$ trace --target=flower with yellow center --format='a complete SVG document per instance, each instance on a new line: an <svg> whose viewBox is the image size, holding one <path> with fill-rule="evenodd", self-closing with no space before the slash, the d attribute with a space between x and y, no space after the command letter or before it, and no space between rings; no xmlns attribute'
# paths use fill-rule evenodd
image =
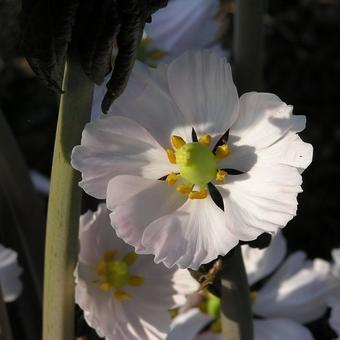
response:
<svg viewBox="0 0 340 340"><path fill-rule="evenodd" d="M110 224L109 213L104 204L100 204L96 213L88 212L80 218L79 234L80 246L79 261L75 272L76 282L75 296L76 302L84 311L84 316L87 323L97 331L98 335L109 340L134 339L164 339L168 331L171 320L167 310L184 304L186 300L185 295L189 294L198 289L198 284L186 270L167 269L164 265L156 265L150 255L137 255L132 248L117 237Z"/></svg>
<svg viewBox="0 0 340 340"><path fill-rule="evenodd" d="M239 98L232 78L230 66L225 60L207 52L187 52L169 64L160 64L156 70L137 63L124 94L112 105L109 114L90 123L85 127L80 145L75 147L72 153L72 166L82 172L80 186L89 194L100 199L106 199L107 206L112 212L110 216L112 225L123 240L134 247L137 253L154 254L156 263L163 262L167 267L195 268L229 252L240 240L247 241L254 239L264 232L273 233L285 226L296 213L297 205L297 194L301 192L302 172L312 160L312 147L301 140L297 134L305 126L305 117L292 115L292 108L281 101L277 96L267 93L246 93Z"/></svg>

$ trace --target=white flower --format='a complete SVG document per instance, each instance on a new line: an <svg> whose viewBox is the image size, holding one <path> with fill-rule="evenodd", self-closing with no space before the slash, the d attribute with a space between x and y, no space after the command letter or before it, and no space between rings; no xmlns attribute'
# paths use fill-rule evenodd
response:
<svg viewBox="0 0 340 340"><path fill-rule="evenodd" d="M330 294L332 294L336 288L337 283L331 276L331 267L329 263L321 259L307 260L304 253L299 251L292 254L288 258L277 271L256 294L256 299L253 308L255 314L265 317L286 317L302 323L310 322L315 320L322 316L326 311L327 307L327 300Z"/></svg>
<svg viewBox="0 0 340 340"><path fill-rule="evenodd" d="M111 108L110 114L86 125L80 146L75 147L72 154L72 166L82 172L81 187L92 196L107 199L107 206L112 212L111 221L119 236L126 242L134 246L137 252L154 254L156 263L162 262L169 267L174 266L196 268L201 264L210 262L219 255L224 255L241 240L252 240L265 231L272 233L285 226L296 213L297 205L296 195L301 191L301 173L312 160L312 146L301 141L297 133L305 127L305 116L292 116L292 107L285 104L275 95L267 93L245 93L239 100L232 78L230 67L225 60L207 52L198 53L188 52L168 65L161 63L156 70L138 67L126 91ZM209 193L207 183L214 183L223 200L224 211L216 205ZM199 142L192 139L193 131L197 134ZM229 136L227 142L225 134L229 129Z"/></svg>
<svg viewBox="0 0 340 340"><path fill-rule="evenodd" d="M162 59L167 61L171 60L189 49L199 51L197 50L209 49L223 53L217 42L220 26L218 22L215 18L219 8L219 0L170 0L165 8L162 8L153 15L151 24L145 25L145 30L150 43L147 47L151 50L163 50L166 54Z"/></svg>
<svg viewBox="0 0 340 340"><path fill-rule="evenodd" d="M110 340L127 340L164 339L168 331L171 320L168 309L178 305L184 304L186 300L185 295L197 290L198 284L186 270L170 270L162 265L156 265L150 256L134 254L133 249L117 237L110 225L109 215L105 205L101 204L95 213L88 212L80 218L80 245L79 262L75 271L76 283L76 302L84 311L86 322L97 331L98 335Z"/></svg>
<svg viewBox="0 0 340 340"><path fill-rule="evenodd" d="M339 336L335 339L340 340L340 299L339 297L331 296L328 301L328 305L331 309L331 313L329 321L329 323L331 327L336 333Z"/></svg>
<svg viewBox="0 0 340 340"><path fill-rule="evenodd" d="M175 318L172 325L172 329L166 340L223 340L221 332L215 332L210 329L202 333L199 333L215 319L208 315L202 313L199 309L195 308ZM292 320L281 318L272 318L263 320L255 319L253 320L254 334L254 340L313 340L313 336L307 328Z"/></svg>
<svg viewBox="0 0 340 340"><path fill-rule="evenodd" d="M17 253L11 249L7 248L0 244L0 283L2 295L5 302L11 302L17 299L21 293L23 288L19 276L22 272L22 268L18 265L17 258Z"/></svg>

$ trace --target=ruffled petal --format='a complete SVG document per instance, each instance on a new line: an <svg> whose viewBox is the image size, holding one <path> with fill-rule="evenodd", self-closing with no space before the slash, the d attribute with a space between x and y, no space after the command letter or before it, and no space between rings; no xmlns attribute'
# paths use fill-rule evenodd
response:
<svg viewBox="0 0 340 340"><path fill-rule="evenodd" d="M302 191L301 187L302 179L297 169L289 166L279 165L271 168L257 166L248 173L237 175L231 175L226 178L225 184L216 186L222 195L224 206L224 210L230 224L231 230L236 237L245 241L254 239L264 232L274 233L284 226L296 215L297 205L297 194Z"/></svg>
<svg viewBox="0 0 340 340"><path fill-rule="evenodd" d="M185 197L176 191L174 187L168 185L163 181L153 180L135 176L117 176L110 181L108 186L107 201L107 206L113 212L110 214L111 222L116 231L118 236L128 243L135 247L136 251L141 252L144 248L141 242L144 231L149 224L161 217L173 212L184 203Z"/></svg>
<svg viewBox="0 0 340 340"><path fill-rule="evenodd" d="M339 279L340 279L340 248L335 248L337 249L333 249L332 252L331 252L334 263L333 262L332 270L333 274Z"/></svg>
<svg viewBox="0 0 340 340"><path fill-rule="evenodd" d="M118 175L125 174L140 175L149 178L159 178L173 171L174 167L170 165L165 151L152 137L144 128L137 123L127 118L118 116L102 116L101 118L87 124L83 132L81 144L73 149L71 163L74 168L82 172L82 180L79 184L88 194L101 199L106 197L107 185L111 178Z"/></svg>
<svg viewBox="0 0 340 340"><path fill-rule="evenodd" d="M282 261L286 254L287 249L286 242L281 232L279 232L273 236L270 244L267 248L261 249L253 248L247 245L241 246L243 259L245 266L248 279L249 285L252 285L258 281L262 279L274 271Z"/></svg>
<svg viewBox="0 0 340 340"><path fill-rule="evenodd" d="M291 255L282 266L264 286L257 294L254 306L254 312L260 316L269 317L286 317L302 323L311 322L322 316L326 310L327 306L327 298L332 291L336 288L337 283L330 275L330 264L324 260L318 259L311 261L305 261L305 254L298 252Z"/></svg>
<svg viewBox="0 0 340 340"><path fill-rule="evenodd" d="M161 49L167 53L163 60L170 60L189 49L200 50L211 46L216 37L219 26L217 21L213 19L217 12L219 7L219 0L213 0L208 1L204 0L173 0L168 3L167 7L161 9L154 14L152 18L152 23L146 25L145 30L150 41L150 49Z"/></svg>
<svg viewBox="0 0 340 340"><path fill-rule="evenodd" d="M270 318L272 319L260 320L254 320L254 340L310 340L314 339L311 333L307 328L300 324L292 320L281 318Z"/></svg>
<svg viewBox="0 0 340 340"><path fill-rule="evenodd" d="M219 255L224 255L236 245L238 241L229 230L224 213L216 205L209 196L201 200L187 200L186 203L170 215L163 216L149 225L144 232L142 239L142 243L147 253L155 254L155 263L163 262L169 268L176 264L181 268L188 268L197 269L201 264L210 262Z"/></svg>
<svg viewBox="0 0 340 340"><path fill-rule="evenodd" d="M239 106L237 90L233 82L230 66L225 59L207 52L198 53L190 52L186 52L180 57L173 61L168 68L168 78L170 91L174 100L189 122L191 122L198 135L205 134L210 134L213 138L213 146L217 139L222 135L230 128L237 118Z"/></svg>
<svg viewBox="0 0 340 340"><path fill-rule="evenodd" d="M297 134L304 129L306 120L304 116L296 116L292 114L292 107L287 105L276 96L268 93L262 93L250 92L241 96L240 101L240 114L235 124L231 127L228 142L230 149L230 155L225 159L220 162L220 167L236 169L240 171L247 172L256 165L266 166L285 165L296 167L301 172L309 165L312 160L313 149L311 145L303 142Z"/></svg>
<svg viewBox="0 0 340 340"><path fill-rule="evenodd" d="M213 319L210 315L203 314L199 309L195 308L190 310L185 313L178 315L173 321L171 325L171 330L166 339L167 340L178 340L182 339L189 340L196 340L198 335L202 329L210 323Z"/></svg>

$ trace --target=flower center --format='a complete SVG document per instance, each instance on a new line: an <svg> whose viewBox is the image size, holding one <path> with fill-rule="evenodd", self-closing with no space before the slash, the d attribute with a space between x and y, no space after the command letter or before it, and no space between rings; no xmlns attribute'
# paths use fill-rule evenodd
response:
<svg viewBox="0 0 340 340"><path fill-rule="evenodd" d="M208 191L207 184L214 179L219 182L223 182L227 173L223 170L218 170L218 161L223 158L227 157L229 154L229 149L227 144L219 145L214 153L208 148L212 140L210 135L205 134L200 137L198 142L187 143L179 136L174 135L170 138L175 149L167 149L166 151L170 163L179 165L179 173L170 173L166 178L166 183L170 185L175 184L179 178L182 178L182 184L177 186L177 191L187 196L191 199L205 199L208 195ZM193 191L194 186L199 186L199 191Z"/></svg>
<svg viewBox="0 0 340 340"><path fill-rule="evenodd" d="M130 275L129 271L129 267L135 262L138 257L138 255L132 252L127 254L120 260L115 259L116 254L117 252L113 250L104 253L103 258L97 263L96 268L96 273L100 279L99 284L99 288L104 291L113 291L113 295L116 299L120 301L127 300L131 300L131 294L122 290L121 288L128 285L133 286L138 286L143 285L144 281L143 277Z"/></svg>
<svg viewBox="0 0 340 340"><path fill-rule="evenodd" d="M180 169L180 175L186 180L190 183L195 184L202 186L207 184L216 177L217 169L217 163L214 155L209 149L206 145L196 142L190 143L184 145L179 149L175 152L176 162Z"/></svg>

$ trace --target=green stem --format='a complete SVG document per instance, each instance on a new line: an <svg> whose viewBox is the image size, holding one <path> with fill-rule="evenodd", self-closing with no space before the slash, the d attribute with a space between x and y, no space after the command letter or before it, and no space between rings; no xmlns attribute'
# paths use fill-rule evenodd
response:
<svg viewBox="0 0 340 340"><path fill-rule="evenodd" d="M81 134L85 123L89 120L91 109L93 85L83 72L79 63L75 58L69 57L65 69L63 87L65 92L61 97L55 143L49 201L47 223L45 257L45 269L43 317L43 340L65 340L74 339L74 281L73 274L78 252L78 229L81 199L81 192L78 186L79 174L70 165L70 157L72 149L75 145L80 143Z"/></svg>
<svg viewBox="0 0 340 340"><path fill-rule="evenodd" d="M238 90L240 95L241 94L248 91L261 90L263 85L263 66L264 44L264 23L265 0L236 0L236 11L234 21L234 29L233 50L234 62L233 69Z"/></svg>
<svg viewBox="0 0 340 340"><path fill-rule="evenodd" d="M241 250L241 246L236 246L232 252L223 259L223 266L221 274L221 316L223 335L225 340L253 340L252 314L249 289L245 269L242 258Z"/></svg>

